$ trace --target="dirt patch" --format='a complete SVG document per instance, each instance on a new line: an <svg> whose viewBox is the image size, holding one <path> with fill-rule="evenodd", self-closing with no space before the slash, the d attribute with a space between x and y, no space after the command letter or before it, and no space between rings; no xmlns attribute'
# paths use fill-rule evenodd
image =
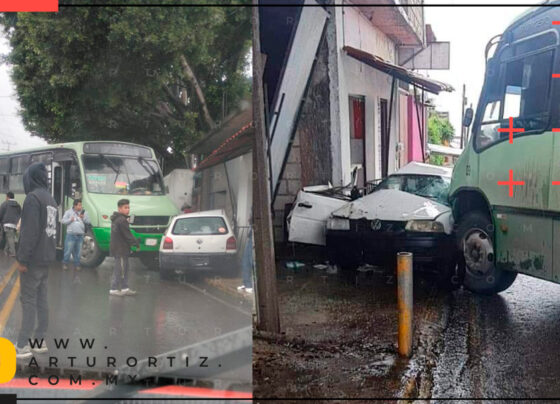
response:
<svg viewBox="0 0 560 404"><path fill-rule="evenodd" d="M396 350L397 332L396 279L391 273L378 270L363 273L345 282L336 274L328 275L322 270L316 270L309 266L297 272L287 270L279 265L279 278L278 285L282 335L255 334L253 345L253 376L255 397L275 397L290 398L303 397L324 398L397 397L403 393L403 386L420 374L414 369L419 365L414 361L399 358ZM418 279L415 283L415 326L422 329L415 337L415 346L423 347L422 338L431 343L429 336L437 333L441 325L434 323L438 317L428 313L434 308L434 302L442 297L426 282Z"/></svg>

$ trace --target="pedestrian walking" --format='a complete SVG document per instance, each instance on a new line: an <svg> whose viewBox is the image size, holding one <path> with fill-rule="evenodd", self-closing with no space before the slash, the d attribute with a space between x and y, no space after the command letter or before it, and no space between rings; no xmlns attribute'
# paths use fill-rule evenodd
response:
<svg viewBox="0 0 560 404"><path fill-rule="evenodd" d="M75 199L73 203L73 207L65 212L61 221L65 225L67 226L64 246L63 267L64 270L68 269L68 265L71 255L73 256L74 266L75 270L80 270L80 264L81 250L86 229L86 225L91 224L91 223L87 214L82 208L82 201L79 199Z"/></svg>
<svg viewBox="0 0 560 404"><path fill-rule="evenodd" d="M20 274L20 297L22 308L22 319L20 331L16 345L16 358L24 358L32 356L32 350L37 353L48 352L47 345L44 339L48 326L47 282L49 264L54 261L56 256L57 206L48 189L48 182L47 169L43 163L33 163L25 172L23 176L23 183L26 196L22 209L20 233L17 255L18 270ZM31 350L29 342L35 327L36 319L38 323L34 333L35 339L43 342Z"/></svg>
<svg viewBox="0 0 560 404"><path fill-rule="evenodd" d="M2 224L3 236L5 240L5 248L4 250L6 254L11 257L15 257L16 251L15 245L17 226L21 216L21 207L17 201L15 201L13 192L9 191L6 195L6 201L0 205L0 223Z"/></svg>
<svg viewBox="0 0 560 404"><path fill-rule="evenodd" d="M113 213L111 217L111 228L110 251L111 256L115 259L110 294L116 296L135 295L136 291L129 289L128 282L128 276L129 264L128 260L132 246L140 247L139 241L132 235L129 225L130 203L128 199L122 199L118 201L118 211Z"/></svg>

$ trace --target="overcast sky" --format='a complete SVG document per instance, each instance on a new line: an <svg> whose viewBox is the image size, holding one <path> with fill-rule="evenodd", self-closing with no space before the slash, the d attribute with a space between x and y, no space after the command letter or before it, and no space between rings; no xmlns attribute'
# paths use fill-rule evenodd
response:
<svg viewBox="0 0 560 404"><path fill-rule="evenodd" d="M36 137L32 137L24 128L20 117L18 113L19 109L19 104L15 95L15 89L10 77L10 68L5 64L0 64L0 151L16 150L21 148L34 147L47 143ZM10 48L5 37L0 33L0 54L4 55L8 53Z"/></svg>
<svg viewBox="0 0 560 404"><path fill-rule="evenodd" d="M472 104L476 108L483 81L485 64L484 53L486 45L493 36L501 34L514 19L528 9L528 7L517 6L505 7L425 7L425 22L431 25L438 41L451 41L450 71L439 71L433 70L424 73L435 79L440 80L452 85L456 90L452 93L441 93L435 100L437 110L449 112L451 122L455 128L456 134L460 134L461 114L461 102L462 86L466 83L466 95L468 99L468 105ZM480 4L480 1L464 0L459 1L449 0L426 0L425 4ZM518 4L543 3L538 0L492 0L492 4L505 3Z"/></svg>

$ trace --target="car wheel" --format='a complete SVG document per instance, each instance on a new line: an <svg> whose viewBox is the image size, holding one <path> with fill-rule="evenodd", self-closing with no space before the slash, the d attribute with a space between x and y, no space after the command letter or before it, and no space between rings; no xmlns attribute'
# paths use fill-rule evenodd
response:
<svg viewBox="0 0 560 404"><path fill-rule="evenodd" d="M517 272L502 270L496 267L493 237L494 231L493 225L489 217L482 212L475 211L466 214L460 221L456 233L458 246L459 250L463 255L465 263L465 277L463 283L466 289L476 293L490 295L498 293L507 289L515 280L517 276Z"/></svg>
<svg viewBox="0 0 560 404"><path fill-rule="evenodd" d="M84 237L81 251L80 264L83 268L84 267L94 268L100 265L104 260L106 256L104 252L100 250L98 245L91 231L88 231Z"/></svg>

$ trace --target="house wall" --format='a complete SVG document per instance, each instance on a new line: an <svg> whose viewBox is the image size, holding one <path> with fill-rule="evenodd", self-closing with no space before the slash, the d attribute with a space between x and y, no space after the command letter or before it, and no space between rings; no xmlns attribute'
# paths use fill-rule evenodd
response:
<svg viewBox="0 0 560 404"><path fill-rule="evenodd" d="M347 6L343 8L344 18L343 24L344 46L350 46L378 56L394 64L396 60L395 43L388 38L384 33L373 25L365 15L361 13L358 7Z"/></svg>
<svg viewBox="0 0 560 404"><path fill-rule="evenodd" d="M189 169L175 169L164 177L164 183L169 189L169 193L168 195L174 203L179 210L185 203L192 206L193 202L193 182L194 172Z"/></svg>
<svg viewBox="0 0 560 404"><path fill-rule="evenodd" d="M308 90L300 114L292 145L284 171L279 183L278 192L274 202L274 235L276 242L285 241L285 206L292 203L301 188L310 185L326 184L331 181L332 171L331 146L329 132L330 128L329 89L328 64L328 47L326 37L320 43L314 68L311 75Z"/></svg>
<svg viewBox="0 0 560 404"><path fill-rule="evenodd" d="M394 63L396 58L396 45L384 34L378 29L355 7L336 7L331 9L335 16L329 23L337 24L336 33L337 71L331 70L331 74L339 81L335 93L331 94L331 102L338 103L339 115L339 132L331 132L332 145L336 149L331 155L340 157L340 165L333 163L333 179L337 180L335 185L345 185L351 181L349 96L362 96L365 100L365 173L366 181L374 180L381 177L381 135L380 100L385 99L390 103L392 77L368 66L346 55L342 48L346 46L351 46L379 56L386 60ZM398 91L395 91L392 110L389 149L388 170L389 174L395 170L395 151L399 117Z"/></svg>
<svg viewBox="0 0 560 404"><path fill-rule="evenodd" d="M201 175L202 175L201 200L200 210L224 209L229 219L234 222L237 230L238 245L243 245L248 227L251 214L252 202L252 153L250 152L220 164L202 170Z"/></svg>

